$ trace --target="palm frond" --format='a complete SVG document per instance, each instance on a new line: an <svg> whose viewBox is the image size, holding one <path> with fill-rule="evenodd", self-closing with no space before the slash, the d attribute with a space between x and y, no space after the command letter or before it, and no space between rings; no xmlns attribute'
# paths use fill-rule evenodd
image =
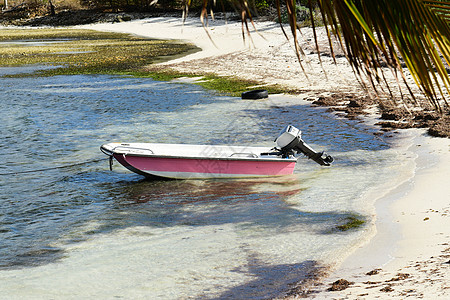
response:
<svg viewBox="0 0 450 300"><path fill-rule="evenodd" d="M385 63L393 70L394 74L399 74L404 78L401 66L403 61L416 83L436 110L441 111L441 106L438 99L442 97L445 102L446 92L450 92L450 79L443 61L450 62L450 29L449 25L450 7L450 1L400 0L379 0L375 1L353 0L320 0L319 3L325 24L329 26L335 35L342 43L350 62L358 74L365 73L374 87L381 79L378 72Z"/></svg>
<svg viewBox="0 0 450 300"><path fill-rule="evenodd" d="M450 2L446 1L441 1L437 0L433 1L424 0L423 3L426 5L442 18L448 23L450 22L450 17L449 13L450 7Z"/></svg>

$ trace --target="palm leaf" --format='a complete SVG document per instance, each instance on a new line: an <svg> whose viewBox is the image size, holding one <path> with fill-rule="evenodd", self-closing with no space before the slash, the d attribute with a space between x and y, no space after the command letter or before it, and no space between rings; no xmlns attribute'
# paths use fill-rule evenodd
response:
<svg viewBox="0 0 450 300"><path fill-rule="evenodd" d="M337 38L342 42L350 63L359 75L366 74L375 89L375 83L382 81L379 74L383 64L387 64L395 74L399 74L405 80L401 66L401 57L416 83L436 110L441 111L442 107L439 98L443 98L446 105L446 94L450 89L450 80L443 61L450 62L450 29L448 24L450 13L450 1L396 0L320 0L319 3L324 22L329 26Z"/></svg>

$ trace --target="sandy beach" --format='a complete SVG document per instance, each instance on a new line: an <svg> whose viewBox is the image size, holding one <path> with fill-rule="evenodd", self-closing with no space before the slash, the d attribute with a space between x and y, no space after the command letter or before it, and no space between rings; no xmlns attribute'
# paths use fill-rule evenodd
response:
<svg viewBox="0 0 450 300"><path fill-rule="evenodd" d="M321 299L403 299L407 297L430 299L450 299L450 184L450 139L429 137L423 129L408 129L412 141L406 149L414 154L410 161L415 165L415 172L401 184L378 199L376 205L375 233L372 239L344 258L327 277L318 282L313 282L309 289L288 298L307 297ZM286 39L277 23L265 22L257 23L250 37L244 33L245 41L243 40L242 25L236 22L210 21L208 29L210 40L198 19L188 19L184 25L181 18L156 18L113 24L102 23L78 27L107 31L125 32L154 38L182 40L197 45L202 51L164 63L164 67L186 72L194 71L257 80L262 85L276 83L302 92L296 98L314 101L324 96L336 96L366 97L366 93L354 75L345 57L339 56L335 65L330 55L321 55L321 63L314 49L312 29L303 29L300 43L306 53L302 62L305 72L300 67L291 42ZM341 279L350 283L349 287L340 291L330 291L331 284ZM326 54L327 42L323 31L319 40ZM372 118L378 116L375 108L371 113Z"/></svg>

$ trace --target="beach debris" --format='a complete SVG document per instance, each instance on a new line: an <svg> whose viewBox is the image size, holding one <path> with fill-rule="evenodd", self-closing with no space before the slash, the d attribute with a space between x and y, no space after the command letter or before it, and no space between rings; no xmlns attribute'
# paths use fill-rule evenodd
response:
<svg viewBox="0 0 450 300"><path fill-rule="evenodd" d="M411 296L413 295L407 295L412 293L416 293L418 292L414 289L409 289L404 291L399 295L404 296L408 296L406 297Z"/></svg>
<svg viewBox="0 0 450 300"><path fill-rule="evenodd" d="M428 130L428 134L435 137L450 137L450 126L448 125L450 120L450 117L447 112L447 116L442 116L439 120L435 121L435 124L431 126Z"/></svg>
<svg viewBox="0 0 450 300"><path fill-rule="evenodd" d="M391 285L388 285L383 288L379 290L381 291L384 292L390 292L394 291L394 290Z"/></svg>
<svg viewBox="0 0 450 300"><path fill-rule="evenodd" d="M373 270L372 270L366 273L366 275L372 276L377 274L383 269L378 268Z"/></svg>
<svg viewBox="0 0 450 300"><path fill-rule="evenodd" d="M378 285L382 282L378 281L364 281L366 282L362 282L364 283L362 284L371 285L371 287L367 287L367 289L375 287L372 285Z"/></svg>
<svg viewBox="0 0 450 300"><path fill-rule="evenodd" d="M353 282L350 282L344 279L340 279L332 283L331 287L326 290L329 291L341 291L347 289L351 284L352 286Z"/></svg>
<svg viewBox="0 0 450 300"><path fill-rule="evenodd" d="M345 101L342 99L336 99L332 97L328 97L320 96L317 100L313 101L312 104L320 106L337 106L341 104L341 103Z"/></svg>
<svg viewBox="0 0 450 300"><path fill-rule="evenodd" d="M396 276L391 279L386 281L386 282L390 282L403 280L409 278L410 276L410 274L406 273L398 273Z"/></svg>

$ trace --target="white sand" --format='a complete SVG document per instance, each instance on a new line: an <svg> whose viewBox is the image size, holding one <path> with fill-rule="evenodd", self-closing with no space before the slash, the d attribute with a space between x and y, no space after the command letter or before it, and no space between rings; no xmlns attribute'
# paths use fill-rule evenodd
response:
<svg viewBox="0 0 450 300"><path fill-rule="evenodd" d="M362 246L345 261L327 280L327 285L316 289L322 291L317 298L350 299L402 299L406 297L430 299L450 299L450 143L450 139L441 139L428 137L415 130L417 135L410 149L417 155L415 159L416 167L415 176L397 188L377 202L377 219L376 223L377 235L367 244ZM325 291L331 283L342 278L355 283L348 289L338 292ZM372 275L366 273L378 269L378 274Z"/></svg>
<svg viewBox="0 0 450 300"><path fill-rule="evenodd" d="M373 239L354 253L321 285L315 287L311 297L337 299L366 299L381 298L403 299L408 296L429 299L450 299L450 192L450 139L427 138L421 130L411 130L416 136L411 149L416 155L416 172L412 179L402 185L377 202L377 216L376 227L377 233ZM361 88L345 58L337 58L337 65L333 65L331 57L322 56L322 68L314 52L313 37L310 29L304 29L301 44L307 54L302 63L305 67L307 76L300 69L291 43L287 42L278 24L267 22L257 24L258 31L264 38L252 31L252 44L248 38L243 43L241 23L226 24L222 21L211 22L208 31L216 45L207 36L199 21L195 19L189 19L183 27L181 18L160 18L113 24L97 24L80 27L109 31L124 32L156 38L183 40L194 44L204 50L165 64L181 71L213 72L220 75L230 75L257 80L262 83L277 83L304 91L302 98L316 98L324 94L343 92L364 95ZM328 284L341 278L355 283L349 288L340 292L326 291ZM377 268L381 269L378 274L370 276L364 274ZM326 40L322 31L321 44L326 48Z"/></svg>
<svg viewBox="0 0 450 300"><path fill-rule="evenodd" d="M107 24L103 23L79 27L108 31L122 32L155 38L181 40L199 46L202 51L165 63L178 70L185 71L213 72L220 75L235 76L247 79L253 79L269 84L278 83L287 87L299 89L314 90L313 95L328 94L329 91L338 89L342 91L361 93L361 88L355 78L349 65L344 57L337 58L337 65L332 64L332 58L328 56L322 56L322 68L316 54L312 53L315 48L312 29L305 29L300 37L300 42L306 54L302 62L307 74L302 71L295 54L291 35L288 42L281 31L280 25L272 22L263 22L255 24L257 31L251 26L251 39L245 34L245 42L243 38L241 23L227 23L222 20L210 21L209 27L205 30L198 19L189 19L184 25L181 18L157 18L124 23ZM325 50L328 46L325 34L321 34L320 43ZM289 34L287 26L285 30ZM210 40L206 32L211 36Z"/></svg>

